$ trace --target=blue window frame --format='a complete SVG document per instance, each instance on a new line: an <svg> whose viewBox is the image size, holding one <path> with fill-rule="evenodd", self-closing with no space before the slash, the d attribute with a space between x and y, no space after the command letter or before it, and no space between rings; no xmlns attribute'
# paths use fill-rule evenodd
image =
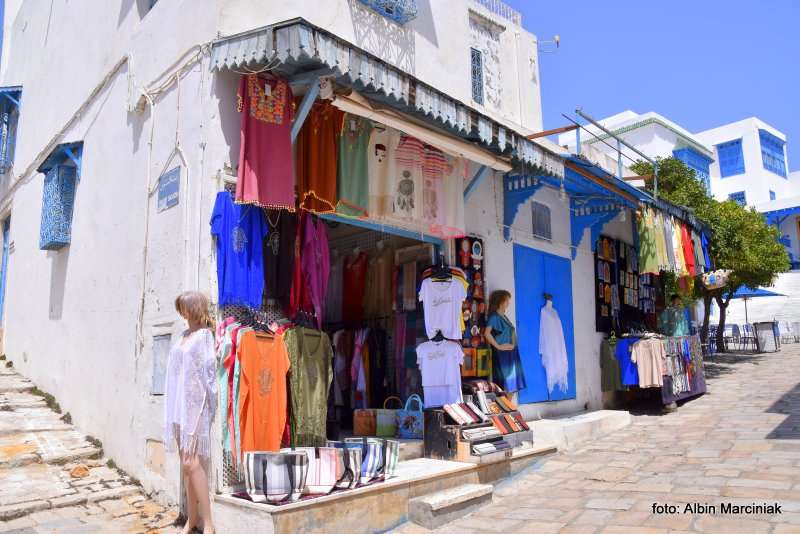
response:
<svg viewBox="0 0 800 534"><path fill-rule="evenodd" d="M673 150L673 156L682 161L691 169L695 172L696 178L704 185L706 192L710 192L710 165L713 160L689 147Z"/></svg>
<svg viewBox="0 0 800 534"><path fill-rule="evenodd" d="M742 146L742 138L736 140L730 141L716 145L721 177L726 177L741 174L745 172L745 167Z"/></svg>
<svg viewBox="0 0 800 534"><path fill-rule="evenodd" d="M484 102L483 62L482 52L474 48L471 48L471 76L472 100L482 105Z"/></svg>
<svg viewBox="0 0 800 534"><path fill-rule="evenodd" d="M21 87L0 87L0 175L8 172L13 166L17 133L19 118L19 111L21 99Z"/></svg>
<svg viewBox="0 0 800 534"><path fill-rule="evenodd" d="M43 189L43 194L39 246L40 250L58 250L71 243L71 230L76 189L80 174L83 142L58 145L37 171L45 174Z"/></svg>
<svg viewBox="0 0 800 534"><path fill-rule="evenodd" d="M746 196L744 191L740 191L738 192L730 193L728 196L729 199L734 201L738 203L743 206L747 205L746 204Z"/></svg>
<svg viewBox="0 0 800 534"><path fill-rule="evenodd" d="M358 0L363 4L371 8L382 16L402 25L417 17L417 9L416 0Z"/></svg>
<svg viewBox="0 0 800 534"><path fill-rule="evenodd" d="M785 142L776 136L763 129L759 129L759 134L761 149L763 167L768 170L787 179L787 174L785 162L784 148Z"/></svg>
<svg viewBox="0 0 800 534"><path fill-rule="evenodd" d="M537 237L548 240L552 240L551 217L550 207L535 201L531 203L532 209L532 232L535 237Z"/></svg>
<svg viewBox="0 0 800 534"><path fill-rule="evenodd" d="M770 200L776 200L776 194L774 191L770 190L769 189L769 194Z"/></svg>

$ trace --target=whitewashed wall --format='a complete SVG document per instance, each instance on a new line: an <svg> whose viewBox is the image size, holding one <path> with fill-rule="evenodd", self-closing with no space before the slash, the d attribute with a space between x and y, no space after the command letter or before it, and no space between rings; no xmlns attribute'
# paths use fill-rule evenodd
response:
<svg viewBox="0 0 800 534"><path fill-rule="evenodd" d="M467 232L484 238L484 248L487 290L506 289L514 293L513 242L555 255L570 258L570 220L567 206L558 199L558 191L542 187L519 211L513 225L512 242L504 242L502 227L502 183L499 177L484 181L469 200L464 211L472 216L467 218ZM603 405L603 395L600 388L599 348L603 335L595 331L594 262L587 229L575 259L572 263L573 319L575 331L576 399L530 404L523 407L524 415L529 418L549 417L568 414L587 409L600 409ZM550 206L551 214L552 240L548 241L531 237L530 203L534 200ZM606 224L603 233L632 244L632 229L629 213L625 223L618 217ZM509 310L510 319L515 320L515 311L513 305Z"/></svg>
<svg viewBox="0 0 800 534"><path fill-rule="evenodd" d="M322 2L298 2L294 0L219 0L221 35L229 35L299 17L326 30L400 68L426 83L467 104L483 110L502 122L519 125L532 131L541 131L542 123L536 38L524 29L490 12L472 0L457 0L451 1L417 0L417 18L400 26L375 13L356 0L334 0ZM470 65L470 9L506 28L499 36L501 106L482 106L472 103Z"/></svg>

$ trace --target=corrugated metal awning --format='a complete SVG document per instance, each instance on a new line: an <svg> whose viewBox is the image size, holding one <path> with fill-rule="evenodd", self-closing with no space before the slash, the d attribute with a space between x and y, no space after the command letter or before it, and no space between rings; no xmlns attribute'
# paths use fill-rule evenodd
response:
<svg viewBox="0 0 800 534"><path fill-rule="evenodd" d="M564 160L560 156L533 143L523 135L435 89L380 59L301 19L289 21L216 40L212 45L211 70L258 70L267 66L290 79L301 74L322 70L335 76L338 83L351 86L362 94L406 113L412 114L433 126L506 158L527 172L546 174L560 178L564 176Z"/></svg>

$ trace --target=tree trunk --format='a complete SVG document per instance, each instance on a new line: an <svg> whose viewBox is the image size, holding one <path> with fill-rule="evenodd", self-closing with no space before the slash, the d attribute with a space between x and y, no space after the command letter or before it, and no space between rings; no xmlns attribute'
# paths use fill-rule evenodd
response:
<svg viewBox="0 0 800 534"><path fill-rule="evenodd" d="M708 343L709 325L712 300L713 298L711 294L706 291L705 290L703 294L704 314L701 329L700 331L701 343L706 344Z"/></svg>
<svg viewBox="0 0 800 534"><path fill-rule="evenodd" d="M716 302L720 309L720 318L716 336L717 350L720 352L725 352L726 348L724 343L724 339L726 316L726 310L729 302L724 302L721 295L714 296Z"/></svg>

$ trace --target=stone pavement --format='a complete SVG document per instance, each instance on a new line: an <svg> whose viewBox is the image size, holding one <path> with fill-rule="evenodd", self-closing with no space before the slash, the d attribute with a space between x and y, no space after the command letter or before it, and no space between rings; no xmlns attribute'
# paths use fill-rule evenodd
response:
<svg viewBox="0 0 800 534"><path fill-rule="evenodd" d="M685 403L675 413L637 415L630 427L545 460L496 488L493 503L438 530L455 534L498 532L508 533L659 534L690 532L719 533L800 533L800 345L785 345L780 353L751 356L721 355L707 365L708 394ZM719 514L683 513L687 503L714 504L719 512L722 503L743 504L775 502L781 503L782 514ZM653 503L677 506L677 514L653 514ZM414 525L406 524L395 530L399 534L427 532Z"/></svg>
<svg viewBox="0 0 800 534"><path fill-rule="evenodd" d="M83 435L51 408L54 404L50 398L50 407L41 393L34 389L33 384L0 362L0 534L85 533L172 533L178 530L173 524L177 515L176 509L167 509L147 499L135 481L109 464L98 442Z"/></svg>

